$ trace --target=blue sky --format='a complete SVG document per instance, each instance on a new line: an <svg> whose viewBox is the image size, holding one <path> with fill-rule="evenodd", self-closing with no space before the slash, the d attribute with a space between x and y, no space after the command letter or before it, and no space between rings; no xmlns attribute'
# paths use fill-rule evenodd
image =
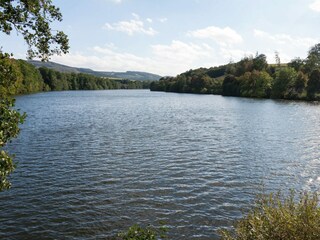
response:
<svg viewBox="0 0 320 240"><path fill-rule="evenodd" d="M220 65L239 60L245 56L253 55L257 52L267 54L269 64L274 62L274 55L275 51L279 52L281 62L286 62L295 57L305 58L310 47L320 42L320 0L184 0L53 0L54 4L60 8L63 15L63 22L54 24L54 28L62 30L70 36L70 53L64 56L54 56L52 61L76 67L85 67L103 71L125 71L130 70L145 71L165 75L175 75L190 69ZM15 58L25 58L26 46L21 38L15 34L9 37L0 34L0 41L4 51L14 53Z"/></svg>

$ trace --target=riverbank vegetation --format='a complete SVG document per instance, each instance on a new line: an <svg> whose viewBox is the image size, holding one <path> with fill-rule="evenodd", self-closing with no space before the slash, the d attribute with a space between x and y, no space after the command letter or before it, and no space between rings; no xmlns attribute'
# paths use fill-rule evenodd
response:
<svg viewBox="0 0 320 240"><path fill-rule="evenodd" d="M175 77L165 77L151 83L150 88L153 91L160 91L184 93L215 94L230 96L260 98L289 99L298 100L320 100L320 43L312 47L309 51L306 59L295 58L287 64L280 64L279 54L275 54L277 64L268 64L264 54L256 54L256 56L245 57L238 62L211 68L201 68L194 70L190 70Z"/></svg>
<svg viewBox="0 0 320 240"><path fill-rule="evenodd" d="M320 217L319 196L317 193L309 194L305 193L298 196L293 192L289 196L285 196L280 193L265 195L260 196L257 200L255 205L247 215L238 221L237 221L233 230L221 230L220 233L222 237L221 240L239 240L262 239L278 240L280 239L293 240L297 239L312 240L316 240L320 239Z"/></svg>
<svg viewBox="0 0 320 240"><path fill-rule="evenodd" d="M94 76L89 74L77 73L64 73L43 67L39 68L34 67L33 65L23 60L16 60L2 54L2 58L10 65L10 69L15 72L16 76L15 80L10 85L8 90L8 86L3 86L0 82L0 93L7 91L11 95L26 94L44 91L82 90L94 90L117 89L136 89L149 88L149 81L135 81L124 79L112 79Z"/></svg>
<svg viewBox="0 0 320 240"><path fill-rule="evenodd" d="M20 113L13 108L14 106L15 100L10 97L15 91L14 83L16 83L17 79L21 80L19 77L19 72L15 71L9 58L8 54L0 54L0 191L5 190L10 188L11 184L8 180L8 176L12 173L15 167L13 160L13 156L3 149L9 141L18 136L20 130L18 125L23 122L25 118L25 114Z"/></svg>
<svg viewBox="0 0 320 240"><path fill-rule="evenodd" d="M233 228L218 230L221 240L254 240L261 239L278 240L282 239L289 240L316 240L320 239L320 208L319 195L315 192L311 194L305 193L298 195L292 190L288 196L280 193L263 194L259 195L250 211L242 218L236 222ZM152 240L168 238L165 226L158 230L150 226L144 228L138 225L134 225L125 232L120 233L113 239L130 240Z"/></svg>
<svg viewBox="0 0 320 240"><path fill-rule="evenodd" d="M28 47L28 55L30 58L37 57L47 61L52 54L64 54L68 52L69 48L69 41L67 36L64 32L51 29L51 23L55 21L62 21L62 15L59 9L53 5L50 0L36 1L22 0L18 1L0 1L0 31L9 36L13 30L22 35ZM11 58L9 54L0 52L0 191L10 188L11 185L7 178L11 174L15 167L13 160L13 156L7 152L4 148L9 141L18 136L20 130L19 125L25 120L25 114L20 113L14 109L14 100L11 96L15 94L35 91L43 89L39 76L36 71L29 72L22 65L20 69L17 62ZM23 78L24 74L29 76ZM22 92L18 89L24 89Z"/></svg>

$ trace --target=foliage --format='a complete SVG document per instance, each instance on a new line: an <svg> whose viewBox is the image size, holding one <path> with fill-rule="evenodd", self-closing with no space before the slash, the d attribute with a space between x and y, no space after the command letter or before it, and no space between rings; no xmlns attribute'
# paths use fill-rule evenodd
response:
<svg viewBox="0 0 320 240"><path fill-rule="evenodd" d="M318 69L316 69L312 71L309 78L307 89L307 94L309 99L315 99L316 97L315 95L320 93L320 70Z"/></svg>
<svg viewBox="0 0 320 240"><path fill-rule="evenodd" d="M10 95L16 92L17 87L18 88L17 84L21 82L21 74L17 65L15 61L12 60L8 54L0 53L0 191L10 188L10 183L7 179L8 176L14 169L13 157L8 154L3 148L9 142L18 135L19 131L18 125L24 121L26 115L21 114L17 111L13 109L14 105L14 99L10 98Z"/></svg>
<svg viewBox="0 0 320 240"><path fill-rule="evenodd" d="M14 60L14 59L10 58L10 56L11 55L0 52L0 91L1 95L0 95L3 99L6 96L8 96L16 93L19 86L22 82L22 76L19 70L19 67Z"/></svg>
<svg viewBox="0 0 320 240"><path fill-rule="evenodd" d="M269 97L271 89L272 79L268 73L264 71L258 71L254 70L253 72L248 72L239 78L240 86L240 95L244 97L248 97L263 98Z"/></svg>
<svg viewBox="0 0 320 240"><path fill-rule="evenodd" d="M10 0L0 1L0 30L9 36L14 29L23 36L25 41L29 47L28 54L29 58L38 57L44 60L48 60L51 55L56 54L67 53L69 48L67 36L61 31L53 31L50 26L50 23L54 21L62 21L62 16L59 9L51 4L52 0L18 0L14 1Z"/></svg>
<svg viewBox="0 0 320 240"><path fill-rule="evenodd" d="M222 84L222 95L227 96L240 96L240 83L236 77L232 75L227 75L224 79L223 83Z"/></svg>
<svg viewBox="0 0 320 240"><path fill-rule="evenodd" d="M258 71L265 71L268 66L266 59L266 55L257 53L255 57L251 56L246 56L236 63L230 63L227 68L227 73L238 77L241 76L247 72L251 72L255 70Z"/></svg>
<svg viewBox="0 0 320 240"><path fill-rule="evenodd" d="M274 80L271 97L273 98L282 99L289 99L294 94L295 88L294 89L296 79L297 77L297 73L294 69L289 67L284 67L286 68L281 68L277 73L276 71L276 76Z"/></svg>
<svg viewBox="0 0 320 240"><path fill-rule="evenodd" d="M301 71L299 71L296 78L294 85L295 90L297 94L301 94L305 89L307 85L308 80L308 76Z"/></svg>
<svg viewBox="0 0 320 240"><path fill-rule="evenodd" d="M61 31L53 31L50 27L51 22L56 20L61 21L62 16L58 8L52 5L50 0L5 0L0 2L0 31L9 36L14 29L21 34L28 45L28 54L29 58L38 57L44 60L48 60L51 55L56 54L67 53L69 48L67 36ZM43 83L38 72L23 62L16 61L7 54L0 52L0 191L10 187L10 183L7 178L14 169L13 158L3 148L9 142L19 134L19 124L23 122L25 118L25 114L20 114L14 107L14 100L10 96L16 94L38 91L43 89Z"/></svg>
<svg viewBox="0 0 320 240"><path fill-rule="evenodd" d="M246 56L238 62L230 62L229 64L207 69L205 68L190 70L175 77L165 77L150 84L151 91L160 91L186 93L213 94L220 94L226 96L235 96L261 98L292 99L303 100L320 100L320 82L318 72L320 68L320 43L312 47L308 53L308 57L305 59L296 58L287 64L281 64L279 55L276 51L276 59L277 63L268 65L265 55L257 53L255 57L251 56Z"/></svg>
<svg viewBox="0 0 320 240"><path fill-rule="evenodd" d="M207 69L205 68L201 68L194 70L190 70L175 77L162 77L159 81L155 81L150 84L150 90L153 91L180 92L178 93L192 93L215 94L222 94L222 82L223 78L222 78L226 71L226 66L218 66L220 67L215 67Z"/></svg>
<svg viewBox="0 0 320 240"><path fill-rule="evenodd" d="M161 227L158 229L156 229L150 226L143 228L138 225L134 225L130 227L127 232L123 232L119 234L117 239L122 240L154 240L159 239L159 236L162 239L166 238L166 233L167 231L165 227Z"/></svg>
<svg viewBox="0 0 320 240"><path fill-rule="evenodd" d="M309 194L305 193L300 195L296 202L297 195L292 191L290 195L286 197L280 193L260 196L256 202L255 207L243 218L236 223L234 230L219 230L223 240L253 240L257 239L284 240L296 240L300 239L309 240L315 240L320 239L320 216L319 199L317 193Z"/></svg>
<svg viewBox="0 0 320 240"><path fill-rule="evenodd" d="M300 71L304 68L305 62L305 61L300 58L296 58L292 60L288 63L288 67L294 68L296 71Z"/></svg>
<svg viewBox="0 0 320 240"><path fill-rule="evenodd" d="M107 78L97 77L90 74L76 73L64 73L42 67L38 69L26 61L22 60L16 60L9 57L9 55L2 54L0 57L0 93L10 95L25 94L43 91L82 90L93 90L116 89L136 89L149 88L150 82L148 81L135 81L124 79L115 80ZM10 79L10 86L4 84L4 79Z"/></svg>
<svg viewBox="0 0 320 240"><path fill-rule="evenodd" d="M16 61L22 76L22 81L19 86L17 90L16 94L22 94L33 93L45 90L47 87L44 83L41 75L39 71L30 64L27 62L22 60L18 60Z"/></svg>
<svg viewBox="0 0 320 240"><path fill-rule="evenodd" d="M49 89L53 91L74 90L94 90L117 89L140 89L149 87L149 81L144 81L120 80L114 80L107 78L97 77L90 74L76 73L65 73L59 72L48 68L40 67L39 70L42 78L45 85L47 85Z"/></svg>
<svg viewBox="0 0 320 240"><path fill-rule="evenodd" d="M318 69L320 68L320 43L318 43L309 50L307 58L305 61L305 72L307 73L311 73L313 70Z"/></svg>
<svg viewBox="0 0 320 240"><path fill-rule="evenodd" d="M14 99L6 98L1 98L0 101L0 191L10 188L11 184L7 179L8 175L13 171L15 166L13 162L13 157L9 155L6 151L2 150L3 147L14 138L17 137L20 131L18 125L22 123L26 117L25 114L21 114L17 111L13 109L14 105Z"/></svg>

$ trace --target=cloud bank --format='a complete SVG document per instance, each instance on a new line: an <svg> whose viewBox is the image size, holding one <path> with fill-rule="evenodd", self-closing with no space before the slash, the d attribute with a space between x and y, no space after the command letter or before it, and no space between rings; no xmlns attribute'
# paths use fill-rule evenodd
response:
<svg viewBox="0 0 320 240"><path fill-rule="evenodd" d="M145 28L145 22L141 20L139 16L133 12L132 16L134 18L128 21L121 21L114 23L105 23L104 27L103 28L107 30L111 30L125 33L131 36L137 33L153 36L157 34L157 30L156 32L152 27ZM152 23L152 20L148 18L146 21L149 23Z"/></svg>
<svg viewBox="0 0 320 240"><path fill-rule="evenodd" d="M54 56L52 60L66 65L80 67L88 67L95 70L106 71L125 71L129 70L144 71L164 75L174 75L196 67L209 67L204 65L202 61L204 60L210 62L210 66L217 64L215 57L214 50L209 46L205 44L200 44L188 43L176 40L174 40L169 44L161 44L151 45L149 49L151 53L149 57L145 57L122 51L117 49L113 44L109 44L103 47L99 46L93 47L90 51L90 55L79 52L73 53L72 52L64 56Z"/></svg>
<svg viewBox="0 0 320 240"><path fill-rule="evenodd" d="M192 31L191 31L187 34L189 35L196 38L203 39L209 39L213 40L217 43L222 46L228 46L236 44L241 43L243 40L242 36L236 32L236 31L229 27L221 28L214 26L209 26L209 27Z"/></svg>

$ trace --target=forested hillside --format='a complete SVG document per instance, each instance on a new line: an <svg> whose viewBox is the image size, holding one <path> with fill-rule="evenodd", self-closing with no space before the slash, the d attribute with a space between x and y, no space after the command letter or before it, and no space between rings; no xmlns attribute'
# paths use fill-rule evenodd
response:
<svg viewBox="0 0 320 240"><path fill-rule="evenodd" d="M1 53L0 54L0 66L6 66L10 68L15 75L15 83L10 86L9 88L2 86L2 81L0 81L0 92L5 92L11 95L24 94L45 91L79 90L92 90L115 89L136 89L149 88L149 82L147 81L142 82L123 79L116 80L103 77L97 77L89 74L79 73L65 73L42 67L38 69L34 66L26 61L22 60L17 60L8 57Z"/></svg>
<svg viewBox="0 0 320 240"><path fill-rule="evenodd" d="M89 74L93 75L97 77L116 78L121 79L125 79L141 81L155 81L160 80L161 76L154 74L145 72L135 71L117 72L97 71L87 68L80 68L72 67L52 62L45 62L33 60L31 60L27 61L38 68L43 67L45 67L59 72L70 73L82 73Z"/></svg>
<svg viewBox="0 0 320 240"><path fill-rule="evenodd" d="M220 94L226 96L234 96L260 98L291 99L316 100L320 100L320 43L311 48L308 53L308 57L305 59L296 58L287 64L281 64L278 54L275 55L277 63L272 65L268 64L264 54L256 54L255 58L254 56L245 57L239 62L211 68L200 68L195 70L191 70L174 77L165 77L160 79L160 81L151 83L150 88L153 91L161 91L187 93Z"/></svg>

